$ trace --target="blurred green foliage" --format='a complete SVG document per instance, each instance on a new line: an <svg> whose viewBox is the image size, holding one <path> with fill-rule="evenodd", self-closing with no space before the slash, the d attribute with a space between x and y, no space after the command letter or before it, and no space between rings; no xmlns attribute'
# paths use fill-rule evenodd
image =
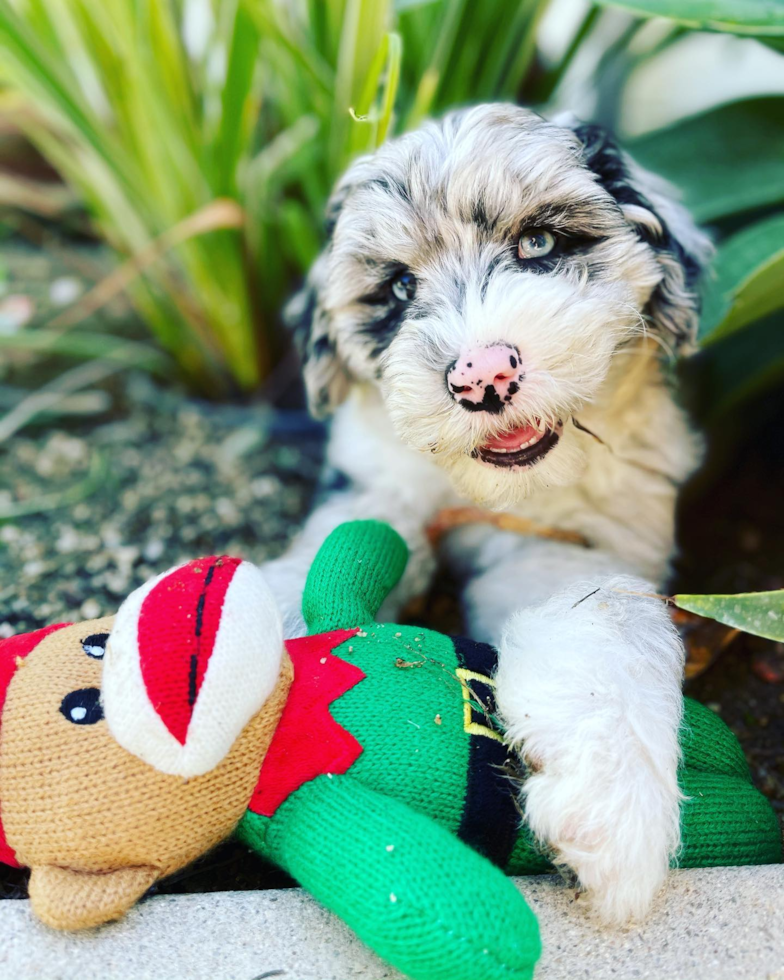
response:
<svg viewBox="0 0 784 980"><path fill-rule="evenodd" d="M551 0L111 0L0 0L0 113L14 120L83 200L98 232L130 265L127 292L162 347L172 355L195 389L218 396L257 389L279 356L277 325L286 294L320 248L322 211L332 183L354 156L454 105L491 99L547 100L584 45L603 46L601 66L623 61L626 76L635 63L628 53L648 17L659 15L672 21L656 51L695 28L754 36L776 47L784 41L783 0L609 0L584 9L555 64L537 55L538 27ZM641 162L681 187L696 218L711 225L719 242L713 274L707 281L701 340L719 350L729 337L780 315L784 292L778 287L784 267L784 222L777 214L784 199L784 99L772 96L729 103L638 139L630 147ZM2 339L3 346L112 358L112 345L74 324L65 331L38 324ZM627 11L628 28L602 42L603 6ZM136 364L155 359L152 352L139 349ZM770 381L770 357L759 377Z"/></svg>

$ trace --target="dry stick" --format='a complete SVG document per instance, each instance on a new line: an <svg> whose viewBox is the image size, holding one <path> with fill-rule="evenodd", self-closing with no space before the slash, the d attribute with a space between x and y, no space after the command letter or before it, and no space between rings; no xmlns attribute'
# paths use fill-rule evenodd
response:
<svg viewBox="0 0 784 980"><path fill-rule="evenodd" d="M575 544L585 547L591 546L585 537L577 532L548 527L514 514L492 512L476 507L455 507L440 510L426 529L428 540L435 547L445 533L457 527L475 523L483 523L492 525L501 530Z"/></svg>
<svg viewBox="0 0 784 980"><path fill-rule="evenodd" d="M243 209L233 200L222 198L212 201L164 232L140 250L80 298L75 304L48 323L48 327L69 326L85 318L98 310L127 288L141 273L168 251L191 238L214 230L243 227L245 218Z"/></svg>

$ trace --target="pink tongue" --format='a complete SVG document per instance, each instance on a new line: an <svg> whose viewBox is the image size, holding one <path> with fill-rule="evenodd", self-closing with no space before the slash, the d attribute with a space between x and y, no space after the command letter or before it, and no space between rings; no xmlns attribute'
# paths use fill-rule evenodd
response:
<svg viewBox="0 0 784 980"><path fill-rule="evenodd" d="M512 449L519 448L522 444L527 442L531 439L540 435L537 429L534 426L530 425L515 429L510 432L497 436L484 444L482 448L491 450L502 449Z"/></svg>

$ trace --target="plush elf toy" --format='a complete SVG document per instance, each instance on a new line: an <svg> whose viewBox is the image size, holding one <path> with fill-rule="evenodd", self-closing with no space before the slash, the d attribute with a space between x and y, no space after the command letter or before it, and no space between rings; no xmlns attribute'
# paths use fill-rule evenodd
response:
<svg viewBox="0 0 784 980"><path fill-rule="evenodd" d="M523 980L531 977L540 949L536 918L506 873L524 874L548 870L548 858L523 825L514 799L520 766L507 750L494 708L494 649L414 627L376 624L374 615L406 564L406 547L387 525L364 521L340 526L323 545L308 577L303 610L311 635L284 644L278 614L260 572L251 564L227 557L199 559L163 574L129 596L115 618L47 628L0 643L0 860L31 867L30 894L33 910L49 925L67 930L97 925L122 915L158 878L173 873L234 832L253 850L286 869L379 954L415 980ZM753 787L738 743L715 714L687 700L683 736L681 866L766 863L781 860L778 822L767 802Z"/></svg>

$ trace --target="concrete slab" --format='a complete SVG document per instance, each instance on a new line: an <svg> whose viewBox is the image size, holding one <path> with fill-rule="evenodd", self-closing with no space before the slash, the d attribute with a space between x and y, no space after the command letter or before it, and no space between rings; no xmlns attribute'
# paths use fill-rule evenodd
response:
<svg viewBox="0 0 784 980"><path fill-rule="evenodd" d="M0 980L273 980L399 980L400 974L386 967L356 940L349 930L300 890L153 897L139 905L121 922L82 934L58 934L34 921L27 902L0 902ZM707 869L673 872L667 890L644 925L621 931L606 931L591 922L583 907L557 877L521 878L516 881L535 909L541 923L545 952L535 975L537 980L784 980L784 866L733 869Z"/></svg>

